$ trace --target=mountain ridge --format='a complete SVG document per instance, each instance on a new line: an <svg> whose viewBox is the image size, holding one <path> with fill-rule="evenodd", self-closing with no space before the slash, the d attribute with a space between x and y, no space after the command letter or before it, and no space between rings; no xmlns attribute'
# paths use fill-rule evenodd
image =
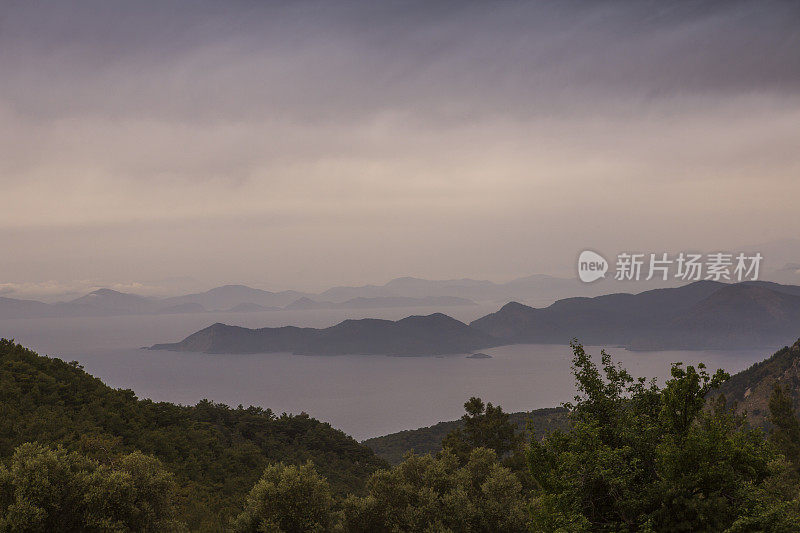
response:
<svg viewBox="0 0 800 533"><path fill-rule="evenodd" d="M285 310L390 308L395 307L441 307L475 305L474 301L459 296L438 294L415 297L400 295L394 293L377 296L364 295L358 287L357 295L348 299L332 301L320 301L321 294L306 293L292 290L273 292L237 284L230 284L210 289L206 291L165 298L155 298L103 288L97 289L85 295L66 301L51 303L0 296L0 318L38 318L80 316L86 317L116 315L196 313L213 312L234 312L238 313Z"/></svg>
<svg viewBox="0 0 800 533"><path fill-rule="evenodd" d="M414 315L395 321L379 319L349 319L327 328L301 328L293 326L253 329L216 323L195 333L176 343L164 343L151 346L150 350L189 351L212 353L268 353L287 352L312 355L369 354L380 355L443 355L469 352L479 349L497 345L497 340L441 312L423 316Z"/></svg>
<svg viewBox="0 0 800 533"><path fill-rule="evenodd" d="M700 349L735 349L768 347L783 344L800 326L800 287L753 283L728 284L712 281L699 281L676 288L656 289L635 294L618 293L593 297L578 297L562 299L544 308L535 308L513 301L467 325L441 313L392 321L373 319L348 320L324 329L300 328L223 329L221 324L200 331L177 343L155 344L151 349L228 353L289 352L316 354L436 355L467 352L502 345L531 343L538 344L566 344L575 336L587 344L623 346L633 350Z"/></svg>
<svg viewBox="0 0 800 533"><path fill-rule="evenodd" d="M514 302L505 305L500 310L473 321L469 325L511 344L528 343L565 344L575 337L587 344L619 345L638 350L737 348L765 347L783 344L800 326L800 287L756 282L729 284L711 281L698 281L678 288L656 289L635 294L619 293L588 298L571 298L560 300L544 308L535 308Z"/></svg>

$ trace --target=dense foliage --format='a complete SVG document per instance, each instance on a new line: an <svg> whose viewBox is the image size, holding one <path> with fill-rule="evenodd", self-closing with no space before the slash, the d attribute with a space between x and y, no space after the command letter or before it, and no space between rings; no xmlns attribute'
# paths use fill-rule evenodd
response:
<svg viewBox="0 0 800 533"><path fill-rule="evenodd" d="M703 366L674 365L664 386L633 377L602 351L599 368L581 345L573 343L573 367L578 393L573 404L565 405L566 421L539 440L535 424L524 431L500 407L470 397L463 420L442 438L442 450L435 454L407 454L401 463L390 468L353 440L306 416L277 416L260 408L232 409L205 401L192 408L137 400L130 391L111 390L73 364L42 357L4 340L0 345L0 531L134 531L229 530L245 532L372 532L661 531L800 532L800 425L792 397L780 386L774 386L769 402L769 434L753 426L718 391L728 377L722 370L710 375Z"/></svg>
<svg viewBox="0 0 800 533"><path fill-rule="evenodd" d="M541 489L532 501L534 528L541 531L737 531L794 531L800 524L800 516L786 511L797 504L798 490L774 490L791 474L779 452L765 439L761 430L750 428L719 395L707 406L706 397L728 377L722 370L710 376L702 364L697 368L675 364L664 389L642 379L634 380L627 371L615 365L604 351L599 370L581 345L574 344L573 368L580 393L570 408L571 429L567 432L556 432L540 442L530 443L529 466Z"/></svg>
<svg viewBox="0 0 800 533"><path fill-rule="evenodd" d="M276 531L304 533L318 533L331 530L335 521L333 509L333 500L327 480L319 475L311 462L299 466L278 464L268 466L260 479L247 496L245 510L236 519L233 524L233 529L237 532L245 533L252 532Z"/></svg>
<svg viewBox="0 0 800 533"><path fill-rule="evenodd" d="M501 406L495 406L491 403L485 404L480 398L472 397L464 405L466 412L462 417L463 425L449 433L443 440L442 446L463 460L468 458L472 449L481 447L491 449L501 458L510 455L519 449L524 439L515 426L510 422L508 413L504 413Z"/></svg>
<svg viewBox="0 0 800 533"><path fill-rule="evenodd" d="M392 464L399 464L408 452L413 452L417 454L438 453L443 449L443 441L448 435L465 426L465 417L470 416L466 414L460 420L441 422L429 427L403 431L383 436L368 439L362 442L372 449L379 456L385 459ZM537 409L527 412L516 412L508 414L508 422L514 425L517 433L529 438L539 440L556 429L565 429L567 425L567 412L563 407Z"/></svg>
<svg viewBox="0 0 800 533"><path fill-rule="evenodd" d="M362 497L352 496L345 501L343 527L347 532L406 531L514 532L527 530L527 516L525 499L521 484L511 471L498 463L494 451L477 447L471 453L465 465L461 466L457 457L448 450L443 451L438 457L409 455L403 463L390 469L377 472L369 479L367 496Z"/></svg>
<svg viewBox="0 0 800 533"><path fill-rule="evenodd" d="M68 452L60 447L52 450L30 442L17 448L8 467L0 467L0 531L173 531L182 529L181 524L175 520L173 501L175 486L172 475L165 470L157 460L137 452L121 456L108 463L101 463L74 452Z"/></svg>
<svg viewBox="0 0 800 533"><path fill-rule="evenodd" d="M792 399L780 385L775 385L769 401L770 421L773 428L770 438L780 453L782 453L795 471L800 475L800 420L796 415Z"/></svg>
<svg viewBox="0 0 800 533"><path fill-rule="evenodd" d="M27 442L63 446L65 450L79 452L88 458L105 462L136 451L156 457L174 475L179 488L175 498L181 518L193 529L217 529L227 524L228 517L240 511L245 496L268 464L281 461L298 465L311 459L330 482L334 492L342 495L360 491L369 474L386 464L368 449L343 433L307 416L274 415L270 410L253 407L236 409L206 401L191 407L137 399L132 391L112 389L82 370L78 364L40 356L11 341L0 340L0 458L10 458L18 446Z"/></svg>

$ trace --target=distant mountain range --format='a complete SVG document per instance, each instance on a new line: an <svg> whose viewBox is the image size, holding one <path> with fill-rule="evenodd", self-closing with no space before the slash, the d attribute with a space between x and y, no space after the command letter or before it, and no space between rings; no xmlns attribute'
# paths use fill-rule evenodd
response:
<svg viewBox="0 0 800 533"><path fill-rule="evenodd" d="M250 329L218 323L197 332L178 343L153 345L152 350L191 351L213 353L256 353L287 352L322 355L360 354L401 355L405 356L462 353L498 344L496 339L444 314L436 313L426 316L412 316L396 321L374 319L346 320L336 325L325 329L289 327Z"/></svg>
<svg viewBox="0 0 800 533"><path fill-rule="evenodd" d="M363 309L405 307L443 307L470 305L479 302L501 304L512 300L537 305L547 305L561 298L573 296L594 296L607 293L615 288L614 281L602 280L592 284L582 283L575 278L562 278L544 275L533 275L502 283L474 279L430 280L411 277L396 278L383 285L345 286L335 287L317 294L292 290L273 292L240 285L226 285L201 292L165 298L148 297L102 288L75 299L56 303L0 297L0 318L30 318L49 317L220 312L235 312L240 313L281 310L350 309ZM628 282L627 287L631 290L642 290L653 287L655 282Z"/></svg>
<svg viewBox="0 0 800 533"><path fill-rule="evenodd" d="M226 353L287 351L312 354L430 354L463 353L493 346L524 343L565 344L576 337L585 344L617 345L639 350L686 349L740 349L781 345L794 336L800 328L800 287L766 282L750 282L731 284L709 281L699 281L681 287L651 290L636 294L622 294L562 299L545 308L535 308L514 302L508 303L498 311L478 319L467 325L440 313L422 317L414 316L396 322L372 319L348 320L327 329L297 328L293 327L252 329L217 324L191 335L179 343L154 345L153 349Z"/></svg>
<svg viewBox="0 0 800 533"><path fill-rule="evenodd" d="M499 310L474 321L461 331L468 343L454 336L434 343L415 345L415 349L431 348L434 353L454 353L465 345L469 351L505 344L532 343L565 343L575 336L587 344L619 345L638 350L673 349L751 348L780 345L792 337L800 325L800 287L763 281L728 284L711 281L699 281L679 287L649 290L635 294L623 293L563 298L545 307L534 307L518 302L524 298L514 296ZM204 292L159 299L101 289L70 301L50 304L32 300L0 298L0 319L21 318L220 312L243 313L276 310L367 309L399 307L442 308L471 305L517 291L530 296L540 289L539 297L558 289L567 293L581 287L596 287L571 280L546 276L532 276L501 284L470 279L433 281L414 278L398 278L382 286L338 287L314 295L295 291L270 292L241 285L227 285ZM370 342L364 341L357 330L349 331L350 339L340 338L334 348L317 347L308 334L300 341L275 341L267 346L285 346L292 351L312 353L336 353L349 343L364 353L406 353L411 340L379 340L388 334L368 327L363 334L375 335ZM226 334L230 347L220 340L214 340L215 351L235 351L242 349L233 339L236 335ZM474 343L480 337L484 343Z"/></svg>
<svg viewBox="0 0 800 533"><path fill-rule="evenodd" d="M356 309L403 307L441 307L475 305L474 301L461 297L445 295L434 295L418 297L400 296L360 296L341 301L318 299L318 295L302 293L295 291L271 292L240 285L226 285L205 292L161 299L150 298L108 289L99 289L79 298L65 302L51 303L0 297L0 319L11 318L33 318L79 316L99 316L145 314L165 314L219 312L255 312L275 310Z"/></svg>
<svg viewBox="0 0 800 533"><path fill-rule="evenodd" d="M281 308L300 298L309 295L296 291L290 291L272 292L253 288L242 285L225 285L204 292L169 298L159 301L164 304L182 304L189 303L200 304L207 310L227 310L242 304L252 304L266 308Z"/></svg>
<svg viewBox="0 0 800 533"><path fill-rule="evenodd" d="M359 309L401 307L441 307L475 305L474 301L464 298L453 296L402 297L389 296L381 297L359 297L350 299L343 302L316 301L306 297L301 298L285 307L285 309Z"/></svg>
<svg viewBox="0 0 800 533"><path fill-rule="evenodd" d="M0 318L32 318L78 316L102 316L128 314L155 313L161 309L155 300L137 295L123 293L108 289L100 289L81 297L67 302L60 302L51 304L30 300L21 300L9 298L0 298Z"/></svg>
<svg viewBox="0 0 800 533"><path fill-rule="evenodd" d="M506 344L531 343L565 343L575 337L585 344L618 345L640 350L671 349L739 349L780 345L793 337L800 328L800 287L766 282L747 282L736 284L726 284L710 281L699 281L682 287L647 291L637 294L615 294L589 298L572 298L560 300L546 308L538 309L511 302L497 312L473 321L470 326L502 340Z"/></svg>
<svg viewBox="0 0 800 533"><path fill-rule="evenodd" d="M592 296L612 292L616 286L612 281L604 280L591 284L582 283L576 278L565 278L536 274L501 283L497 283L485 280L463 279L441 280L430 280L411 277L396 278L383 285L345 286L331 288L317 295L318 299L338 302L358 298L400 297L423 298L434 296L449 296L469 299L478 302L504 303L512 300L528 302L538 305L552 302L558 299L573 296ZM643 290L659 286L654 283L639 281L628 285L632 290Z"/></svg>

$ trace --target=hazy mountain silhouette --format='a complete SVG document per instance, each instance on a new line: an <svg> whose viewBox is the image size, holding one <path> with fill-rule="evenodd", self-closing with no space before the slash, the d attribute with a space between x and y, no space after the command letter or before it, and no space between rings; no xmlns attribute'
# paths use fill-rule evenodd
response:
<svg viewBox="0 0 800 533"><path fill-rule="evenodd" d="M257 312L282 309L281 308L272 306L268 307L257 304L250 302L245 302L236 305L227 310L230 312Z"/></svg>
<svg viewBox="0 0 800 533"><path fill-rule="evenodd" d="M195 303L184 303L182 304L178 304L161 307L157 310L157 313L162 314L198 313L202 313L207 311L201 304Z"/></svg>
<svg viewBox="0 0 800 533"><path fill-rule="evenodd" d="M58 311L52 305L37 301L16 299L4 297L0 297L0 318L6 319L13 318L30 318L54 316L58 316Z"/></svg>
<svg viewBox="0 0 800 533"><path fill-rule="evenodd" d="M290 310L301 310L324 309L333 309L338 304L328 301L317 301L307 297L301 297L283 308L285 309Z"/></svg>
<svg viewBox="0 0 800 533"><path fill-rule="evenodd" d="M110 289L103 288L94 291L86 295L67 302L67 305L75 306L78 308L89 308L97 310L99 312L110 312L116 314L120 314L147 313L156 311L161 305L156 301L152 299L133 294L124 293Z"/></svg>
<svg viewBox="0 0 800 533"><path fill-rule="evenodd" d="M779 345L793 336L800 327L800 287L764 282L729 284L712 281L700 281L676 288L658 289L635 294L620 293L595 297L566 298L544 308L535 308L514 302L508 303L498 311L473 321L469 326L440 313L395 321L370 319L348 320L326 329L284 327L280 328L247 329L217 324L193 334L179 343L155 345L154 349L214 352L267 352L288 351L313 354L428 354L459 353L502 344L537 343L565 344L576 337L586 344L620 345L639 350L682 349L736 349ZM321 304L308 299L300 299L295 306L312 306Z"/></svg>
<svg viewBox="0 0 800 533"><path fill-rule="evenodd" d="M512 299L554 299L572 295L592 293L597 288L580 283L577 279L556 277L544 275L534 275L503 283L495 283L490 281L469 279L431 280L412 277L403 277L394 279L383 285L347 286L334 287L319 294L320 299L338 302L360 298L396 297L425 298L436 296L448 296L468 299L473 301L496 302Z"/></svg>
<svg viewBox="0 0 800 533"><path fill-rule="evenodd" d="M770 289L765 285L739 284L723 287L695 305L685 313L675 318L666 328L662 335L655 335L648 339L633 339L630 344L634 348L649 348L651 344L662 347L666 346L674 349L699 347L710 348L745 348L780 345L793 338L800 327L800 296L795 286L776 286L772 283Z"/></svg>
<svg viewBox="0 0 800 533"><path fill-rule="evenodd" d="M83 316L101 316L127 314L156 313L160 307L158 301L140 296L123 293L109 289L99 289L86 295L67 302L60 302L52 304L29 300L20 300L9 298L0 298L0 318L31 318L54 317Z"/></svg>
<svg viewBox="0 0 800 533"><path fill-rule="evenodd" d="M584 344L615 344L637 349L667 349L746 348L782 344L800 329L800 287L761 282L754 282L731 285L710 281L699 281L682 287L647 291L637 294L615 294L589 298L571 298L558 301L548 307L539 309L512 302L494 313L473 321L470 325L508 343L564 343L577 336Z"/></svg>
<svg viewBox="0 0 800 533"><path fill-rule="evenodd" d="M191 351L213 353L256 353L289 352L322 355L351 354L406 355L433 355L463 353L499 344L496 339L444 314L437 313L425 316L412 316L396 321L373 319L347 320L326 329L289 327L250 329L218 323L197 332L178 343L153 345L152 350Z"/></svg>
<svg viewBox="0 0 800 533"><path fill-rule="evenodd" d="M405 307L425 307L475 305L472 300L453 296L431 296L419 298L383 296L385 297L357 297L343 302L319 301L313 300L307 297L302 297L284 308L287 309L298 310L317 309L359 309Z"/></svg>
<svg viewBox="0 0 800 533"><path fill-rule="evenodd" d="M401 295L357 296L351 298L326 300L319 295L290 290L278 292L272 292L241 285L226 285L201 292L160 299L147 297L103 288L69 301L50 304L39 301L0 297L0 318L32 318L78 316L97 316L139 314L201 313L211 311L252 312L285 309L295 310L308 309L364 309L384 307L424 307L474 305L474 301L455 295L431 295L418 297ZM358 288L353 288L355 293L365 292Z"/></svg>
<svg viewBox="0 0 800 533"><path fill-rule="evenodd" d="M208 310L216 310L229 309L240 304L248 303L266 307L282 307L296 300L306 294L294 291L271 292L240 285L227 285L211 289L205 292L185 295L161 300L163 305L172 305L186 303L198 303Z"/></svg>
<svg viewBox="0 0 800 533"><path fill-rule="evenodd" d="M624 293L564 298L546 307L534 307L512 301L497 311L472 322L473 328L505 344L526 343L565 343L575 337L588 344L615 344L641 350L659 349L746 348L784 344L800 325L800 287L763 281L747 282L733 285L710 281L700 281L680 287L650 290L634 294ZM139 314L199 313L223 310L240 313L274 310L361 309L400 307L448 307L474 304L460 294L472 294L479 300L515 290L523 293L548 284L552 287L579 282L546 276L530 276L502 284L467 279L436 281L400 277L382 286L340 287L315 295L293 291L271 292L240 285L227 285L204 292L163 299L149 298L102 288L70 301L48 304L36 301L0 298L0 318L81 317ZM356 296L338 301L334 298L363 293L373 296ZM375 338L372 343L363 345L370 351L379 344ZM306 345L315 352L325 351L310 342ZM389 347L400 347L397 341L387 341ZM405 295L374 295L388 291ZM299 350L301 346L292 344L291 351ZM454 292L460 295L434 294L428 294ZM377 352L392 351L385 347Z"/></svg>

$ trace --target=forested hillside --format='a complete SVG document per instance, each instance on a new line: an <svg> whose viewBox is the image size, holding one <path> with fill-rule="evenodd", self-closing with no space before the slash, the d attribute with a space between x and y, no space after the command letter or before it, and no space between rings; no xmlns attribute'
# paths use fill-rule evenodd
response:
<svg viewBox="0 0 800 533"><path fill-rule="evenodd" d="M800 339L790 347L783 348L770 357L733 376L722 385L713 395L724 394L729 402L735 404L739 413L746 413L750 424L758 426L769 426L769 400L775 385L780 385L792 399L795 408L800 407ZM436 423L429 427L402 431L364 440L363 444L367 445L379 456L394 464L401 462L405 453L412 451L419 454L438 453L442 448L442 440L447 434L463 425L463 419ZM538 440L555 430L565 429L567 422L567 410L562 408L545 408L532 411L509 413L509 419L521 432L533 427L533 437Z"/></svg>
<svg viewBox="0 0 800 533"><path fill-rule="evenodd" d="M800 421L794 408L792 382L781 378L796 364L800 342L729 381L727 373L675 363L663 387L643 378L637 380L603 351L598 365L580 344L574 343L572 364L577 394L574 402L561 408L509 415L498 406L470 397L461 420L377 440L393 467L346 435L306 416L279 416L258 408L231 408L206 401L190 408L137 399L131 391L111 389L73 363L40 356L8 340L0 340L0 531L191 531L372 533L377 531L498 533L535 532L667 531L784 532L800 530ZM746 398L772 384L767 404L767 433L751 425L719 391ZM394 456L407 446L431 453ZM533 418L533 436L519 427L527 418Z"/></svg>
<svg viewBox="0 0 800 533"><path fill-rule="evenodd" d="M402 431L383 436L366 439L362 443L368 446L379 456L392 464L399 464L406 453L412 451L417 454L437 453L442 450L442 441L448 434L464 426L464 419L441 422L429 427ZM563 408L544 408L526 412L509 413L509 420L519 432L526 433L530 427L533 431L533 438L539 440L556 429L565 429L567 422L567 411Z"/></svg>
<svg viewBox="0 0 800 533"><path fill-rule="evenodd" d="M1 340L0 345L0 460L10 457L16 447L26 442L57 445L102 461L137 450L160 459L169 471L174 473L179 486L179 513L191 528L218 527L239 510L244 498L269 462L301 463L310 459L327 479L336 494L359 492L370 474L386 464L368 448L327 424L303 415L278 415L260 408L233 408L207 401L189 407L137 399L132 391L112 389L85 372L78 364L41 356L11 341Z"/></svg>
<svg viewBox="0 0 800 533"><path fill-rule="evenodd" d="M770 357L733 376L719 389L729 401L735 401L740 412L746 413L751 423L761 425L768 422L769 408L769 400L776 385L782 387L791 399L795 407L800 406L800 339L791 346L787 346L779 350Z"/></svg>

